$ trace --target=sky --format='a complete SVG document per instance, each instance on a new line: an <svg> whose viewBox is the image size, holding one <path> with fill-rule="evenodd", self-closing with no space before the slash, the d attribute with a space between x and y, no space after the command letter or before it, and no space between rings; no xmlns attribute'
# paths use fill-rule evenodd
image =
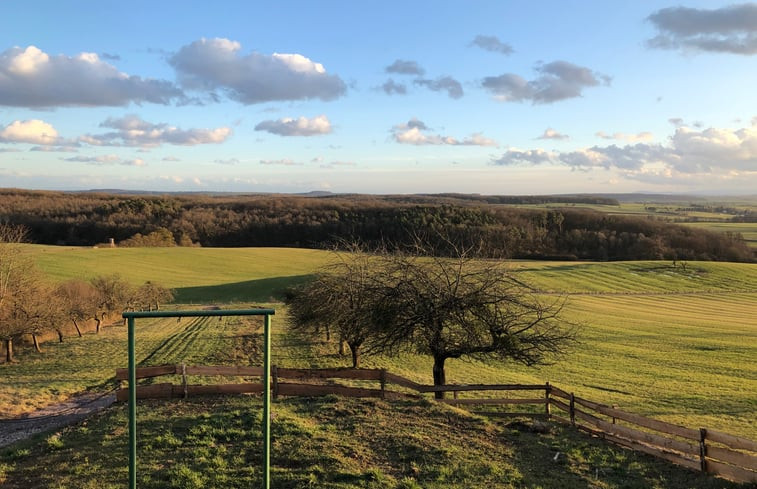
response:
<svg viewBox="0 0 757 489"><path fill-rule="evenodd" d="M209 2L11 1L0 2L0 187L60 190L115 189L161 191L308 192L395 194L456 192L505 195L639 192L756 195L757 186L757 4L704 1L665 2L551 1L347 1Z"/></svg>

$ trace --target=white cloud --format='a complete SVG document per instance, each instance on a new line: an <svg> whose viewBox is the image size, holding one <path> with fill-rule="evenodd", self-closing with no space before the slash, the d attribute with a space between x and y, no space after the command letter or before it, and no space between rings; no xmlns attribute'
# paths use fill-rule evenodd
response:
<svg viewBox="0 0 757 489"><path fill-rule="evenodd" d="M15 121L9 124L0 130L0 142L9 143L26 143L44 145L50 145L58 143L60 139L58 132L50 123L36 119L21 121Z"/></svg>
<svg viewBox="0 0 757 489"><path fill-rule="evenodd" d="M611 134L606 133L603 131L598 131L595 135L600 138L608 140L619 140L633 142L643 142L650 141L655 138L651 132L642 132L635 134L631 134L618 132Z"/></svg>
<svg viewBox="0 0 757 489"><path fill-rule="evenodd" d="M576 170L615 169L628 178L645 179L699 176L703 178L709 175L717 177L744 175L757 172L757 127L734 129L711 128L700 130L680 125L667 144L652 144L640 143L624 145L596 146L565 152L550 152L539 149L525 150L511 149L492 161L493 165L507 166L520 164L531 165L545 164L566 165Z"/></svg>
<svg viewBox="0 0 757 489"><path fill-rule="evenodd" d="M296 119L290 118L284 118L277 120L267 120L260 123L255 126L255 131L266 131L270 133L282 136L310 136L328 134L332 131L331 123L325 115L321 115L310 119L304 117L300 117Z"/></svg>
<svg viewBox="0 0 757 489"><path fill-rule="evenodd" d="M536 139L548 140L546 139L555 140L564 140L569 139L569 136L561 133L551 128L547 128L542 135Z"/></svg>
<svg viewBox="0 0 757 489"><path fill-rule="evenodd" d="M321 168L329 169L333 169L343 167L356 167L357 163L350 161L333 161L329 163L321 165Z"/></svg>
<svg viewBox="0 0 757 489"><path fill-rule="evenodd" d="M398 143L402 144L421 145L442 145L465 146L498 146L497 142L478 133L475 133L461 141L453 137L437 135L427 133L430 129L420 120L414 118L406 123L394 126L391 131L393 139Z"/></svg>
<svg viewBox="0 0 757 489"><path fill-rule="evenodd" d="M433 91L446 91L449 97L455 99L462 98L464 94L462 86L460 82L449 76L443 76L434 80L426 79L417 79L413 81L414 84L425 87Z"/></svg>
<svg viewBox="0 0 757 489"><path fill-rule="evenodd" d="M403 95L407 94L407 88L404 84L400 83L396 83L393 79L390 78L379 88L384 91L388 95L398 94L399 95Z"/></svg>
<svg viewBox="0 0 757 489"><path fill-rule="evenodd" d="M277 166L301 166L302 164L289 159L281 159L277 160L260 160L260 164L264 165Z"/></svg>
<svg viewBox="0 0 757 489"><path fill-rule="evenodd" d="M225 142L233 133L230 127L221 127L213 129L189 129L185 130L163 123L156 124L145 121L135 115L128 115L121 118L109 118L100 124L101 127L115 129L115 131L99 134L90 134L80 137L79 141L88 144L98 146L116 146L155 147L165 144L188 146L204 144L217 144Z"/></svg>
<svg viewBox="0 0 757 489"><path fill-rule="evenodd" d="M167 156L163 158L162 157L162 161L173 162L177 162L182 161L178 158L173 156Z"/></svg>
<svg viewBox="0 0 757 489"><path fill-rule="evenodd" d="M647 18L658 30L660 34L647 42L650 47L664 49L680 49L686 51L721 52L744 55L757 55L757 3L741 3L709 10L678 6L662 9L652 14Z"/></svg>
<svg viewBox="0 0 757 489"><path fill-rule="evenodd" d="M236 165L240 164L240 160L236 158L231 158L229 159L218 159L214 160L214 163L224 165Z"/></svg>
<svg viewBox="0 0 757 489"><path fill-rule="evenodd" d="M95 165L113 165L117 164L127 166L135 166L139 167L146 166L145 160L139 158L133 159L124 159L117 155L113 154L106 154L108 155L92 156L89 157L85 156L79 156L62 159L65 161L85 163Z"/></svg>
<svg viewBox="0 0 757 489"><path fill-rule="evenodd" d="M495 36L477 35L471 44L488 51L508 55L513 54L513 48L508 44L501 41Z"/></svg>
<svg viewBox="0 0 757 489"><path fill-rule="evenodd" d="M395 62L385 68L386 73L392 73L406 75L416 75L421 76L426 72L417 62L408 60L404 60L396 59Z"/></svg>
<svg viewBox="0 0 757 489"><path fill-rule="evenodd" d="M338 76L328 74L323 65L299 54L285 54L275 53L268 55L255 52L245 55L241 54L241 43L222 38L208 39L204 38L183 47L169 59L169 63L174 67L183 86L189 89L212 91L218 89L223 91L232 99L245 104L251 104L279 100L293 100L310 99L333 100L343 95L346 91L346 85Z"/></svg>
<svg viewBox="0 0 757 489"><path fill-rule="evenodd" d="M535 68L541 76L529 81L516 74L508 73L497 76L487 77L482 80L481 86L493 94L496 100L521 102L528 100L535 104L540 103L546 104L558 101L582 96L583 89L609 83L611 79L607 76L593 71L588 68L580 66L564 61L555 61Z"/></svg>
<svg viewBox="0 0 757 489"><path fill-rule="evenodd" d="M116 67L99 59L98 55L93 53L81 53L75 56L57 55L51 56L33 45L25 48L15 47L0 53L0 105L22 107L97 106L123 106L132 102L137 103L148 102L162 104L167 104L173 100L183 99L183 93L170 82L131 75L118 71Z"/></svg>

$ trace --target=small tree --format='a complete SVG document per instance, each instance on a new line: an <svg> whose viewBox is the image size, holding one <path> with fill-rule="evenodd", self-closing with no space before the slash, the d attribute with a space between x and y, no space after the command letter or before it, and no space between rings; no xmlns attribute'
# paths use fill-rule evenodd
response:
<svg viewBox="0 0 757 489"><path fill-rule="evenodd" d="M81 280L73 279L62 283L57 286L54 292L58 299L63 315L73 323L79 337L81 337L82 333L78 322L84 321L97 315L98 293L91 283Z"/></svg>
<svg viewBox="0 0 757 489"><path fill-rule="evenodd" d="M528 365L544 363L553 355L561 353L575 338L575 331L559 317L565 300L561 298L543 298L532 289L515 278L502 261L473 260L471 250L456 249L456 256L452 258L425 256L426 248L419 244L414 254L399 253L385 256L386 264L380 268L380 281L384 284L382 298L374 313L384 321L378 341L384 349L401 345L433 358L433 377L435 386L446 385L445 361L450 358L467 358L512 360ZM436 398L443 398L443 392L436 392Z"/></svg>
<svg viewBox="0 0 757 489"><path fill-rule="evenodd" d="M134 305L142 309L146 309L150 312L153 308L158 311L161 303L170 302L174 297L173 291L164 287L159 284L148 281L134 291Z"/></svg>
<svg viewBox="0 0 757 489"><path fill-rule="evenodd" d="M114 274L109 276L99 276L92 279L91 284L96 291L95 307L93 309L93 318L96 323L96 333L99 333L101 329L101 324L106 315L115 312L120 312L126 309L133 297L132 287L118 276Z"/></svg>
<svg viewBox="0 0 757 489"><path fill-rule="evenodd" d="M363 252L356 246L351 246L352 253L337 253L335 263L322 269L312 281L294 290L288 299L290 321L293 329L318 334L323 329L338 335L341 350L342 341L348 344L351 352L353 368L359 368L363 346L375 332L376 326L373 321L376 306L375 302L381 298L381 292L377 287L373 267L376 261L369 255Z"/></svg>
<svg viewBox="0 0 757 489"><path fill-rule="evenodd" d="M33 270L34 266L30 259L22 253L19 245L25 240L26 232L24 227L5 224L0 224L0 339L5 343L6 353L6 362L10 363L14 360L13 349L13 340L26 332L26 325L22 322L17 320L17 312L16 305L28 291L32 282L29 272Z"/></svg>

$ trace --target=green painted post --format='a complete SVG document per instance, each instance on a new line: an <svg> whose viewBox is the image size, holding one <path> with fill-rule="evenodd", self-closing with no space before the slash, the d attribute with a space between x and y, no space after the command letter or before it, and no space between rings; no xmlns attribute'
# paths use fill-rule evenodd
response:
<svg viewBox="0 0 757 489"><path fill-rule="evenodd" d="M271 437L271 418L270 405L271 399L270 386L271 364L270 360L271 348L271 316L266 314L264 317L264 375L263 382L264 386L263 391L263 466L263 489L270 489L270 459Z"/></svg>
<svg viewBox="0 0 757 489"><path fill-rule="evenodd" d="M135 347L135 321L134 317L128 317L128 367L129 389L129 404L128 408L129 422L129 489L137 489L136 476L136 469L137 465L136 460L136 374Z"/></svg>

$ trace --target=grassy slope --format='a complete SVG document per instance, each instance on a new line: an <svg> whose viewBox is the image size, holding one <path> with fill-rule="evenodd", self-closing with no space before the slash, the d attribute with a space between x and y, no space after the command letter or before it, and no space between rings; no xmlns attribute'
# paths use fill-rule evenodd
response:
<svg viewBox="0 0 757 489"><path fill-rule="evenodd" d="M693 262L675 267L669 262L571 263L549 262L514 262L512 270L541 290L570 293L566 316L583 324L580 343L571 355L552 366L530 368L509 364L484 364L480 362L450 361L447 374L451 382L550 382L588 398L691 426L721 429L757 439L753 413L757 412L757 330L753 318L757 316L757 265ZM253 291L247 283L289 283L304 277L330 258L327 252L291 249L80 249L35 246L29 247L45 270L58 280L80 275L116 272L137 283L150 279L198 295L215 292L208 300L224 302L246 291L250 301L263 301L270 296L270 290ZM17 402L11 413L74 391L102 384L122 362L123 330L116 328L113 339L89 337L72 339L62 345L46 344L47 354L41 357L25 354L20 365L4 368L0 381L0 395L8 399L24 399L33 392L42 399ZM430 362L421 356L408 355L398 358L366 358L366 366L380 366L423 382L430 382ZM334 345L328 345L309 357L300 350L275 349L275 362L287 366L345 365L346 360L335 355ZM52 377L73 377L69 383L38 384L48 371L63 372ZM160 326L139 340L171 334L170 324L162 334ZM285 311L280 308L273 325L285 322ZM84 351L99 351L94 357Z"/></svg>
<svg viewBox="0 0 757 489"><path fill-rule="evenodd" d="M390 403L378 400L354 400L330 397L315 399L286 399L275 402L272 429L272 485L278 489L316 488L333 489L553 488L558 489L618 488L633 489L735 489L738 485L706 476L594 440L571 429L553 426L548 434L532 433L530 424L519 421L509 424L495 422L446 406L423 401ZM140 402L138 426L138 486L142 488L195 489L261 487L260 399L239 397ZM119 405L81 425L0 451L0 484L9 489L46 488L114 489L125 486L127 476L126 406Z"/></svg>
<svg viewBox="0 0 757 489"><path fill-rule="evenodd" d="M621 449L554 424L547 433L534 433L532 423L520 420L494 421L447 406L424 401L388 402L377 400L352 400L331 396L317 399L284 398L274 402L272 470L273 486L280 489L313 487L333 489L514 488L594 489L599 488L652 489L736 489L737 485L674 466L645 455ZM165 401L141 401L138 410L138 485L142 488L228 488L259 487L261 482L260 398L244 396ZM126 405L119 405L81 425L50 434L0 450L0 484L10 489L27 487L101 489L122 487L127 477ZM275 329L274 346L282 363L323 365L322 345L304 343L281 327ZM170 355L176 348L170 344L160 345L157 352ZM243 329L249 334L256 326L247 324ZM217 362L230 360L223 353ZM162 322L148 327L170 326ZM230 350L239 352L239 342Z"/></svg>
<svg viewBox="0 0 757 489"><path fill-rule="evenodd" d="M40 267L55 280L74 278L88 279L98 275L118 273L126 280L137 285L149 280L177 290L177 303L212 302L265 301L288 285L303 280L310 273L329 259L329 253L324 251L280 248L129 248L124 249L59 247L42 245L28 245L29 252L34 254Z"/></svg>

